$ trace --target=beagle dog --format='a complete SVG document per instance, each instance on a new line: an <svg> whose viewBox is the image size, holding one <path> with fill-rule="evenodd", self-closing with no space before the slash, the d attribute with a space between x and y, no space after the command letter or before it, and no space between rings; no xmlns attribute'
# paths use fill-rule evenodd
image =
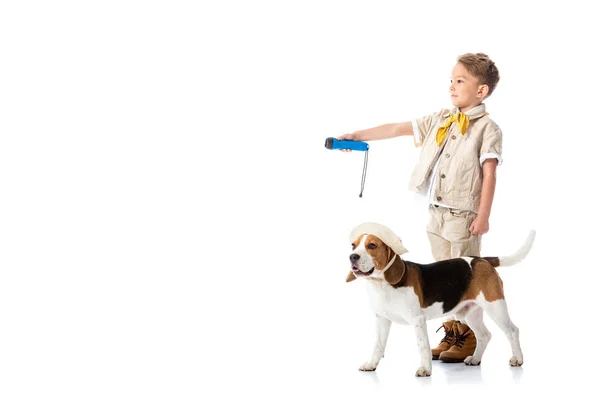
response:
<svg viewBox="0 0 600 400"><path fill-rule="evenodd" d="M376 318L376 339L371 359L360 366L361 371L374 371L382 359L392 322L411 325L415 328L420 356L420 364L415 376L430 376L432 369L432 357L427 331L426 320L444 317L452 317L468 325L473 331L477 340L475 353L464 360L466 365L479 365L491 335L483 322L484 310L507 336L512 349L512 356L509 361L510 366L522 366L523 356L520 346L518 329L510 319L503 291L503 283L495 267L513 265L524 259L532 247L535 237L535 231L531 231L521 248L511 256L501 257L463 257L426 264L420 264L403 260L400 256L407 251L400 240L388 227L372 222L367 222L355 228L350 235L352 250L350 257L351 270L346 279L348 283L358 278L365 279L371 308Z"/></svg>

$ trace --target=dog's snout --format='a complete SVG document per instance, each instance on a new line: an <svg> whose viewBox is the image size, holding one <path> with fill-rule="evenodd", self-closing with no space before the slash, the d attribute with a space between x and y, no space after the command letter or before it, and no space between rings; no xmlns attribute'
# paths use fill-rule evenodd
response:
<svg viewBox="0 0 600 400"><path fill-rule="evenodd" d="M350 255L350 261L355 262L359 260L360 258L361 257L357 254L354 253Z"/></svg>

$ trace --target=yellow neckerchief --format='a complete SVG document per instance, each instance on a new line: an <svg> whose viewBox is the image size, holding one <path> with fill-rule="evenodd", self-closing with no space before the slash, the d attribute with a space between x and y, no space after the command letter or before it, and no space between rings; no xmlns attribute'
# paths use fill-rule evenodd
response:
<svg viewBox="0 0 600 400"><path fill-rule="evenodd" d="M448 117L445 122L438 130L436 136L436 142L439 147L442 144L446 136L448 129L453 122L457 122L460 131L462 135L464 135L469 126L470 118L464 113L460 112L456 112ZM488 115L486 112L483 116Z"/></svg>

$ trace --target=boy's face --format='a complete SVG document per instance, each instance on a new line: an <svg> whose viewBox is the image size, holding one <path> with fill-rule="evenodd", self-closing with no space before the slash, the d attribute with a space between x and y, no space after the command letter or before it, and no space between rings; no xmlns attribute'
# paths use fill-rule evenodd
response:
<svg viewBox="0 0 600 400"><path fill-rule="evenodd" d="M463 112L475 107L480 104L488 93L488 87L479 83L478 79L469 73L462 63L457 63L452 71L452 76L449 90L451 97L452 104L457 107Z"/></svg>

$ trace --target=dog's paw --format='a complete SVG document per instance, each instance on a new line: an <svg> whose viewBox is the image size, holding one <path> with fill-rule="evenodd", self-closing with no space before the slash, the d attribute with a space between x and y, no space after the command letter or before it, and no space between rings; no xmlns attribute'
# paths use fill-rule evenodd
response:
<svg viewBox="0 0 600 400"><path fill-rule="evenodd" d="M431 375L431 369L427 369L426 367L421 367L416 371L415 376L420 377L426 377Z"/></svg>
<svg viewBox="0 0 600 400"><path fill-rule="evenodd" d="M375 371L378 365L370 362L364 362L359 368L360 371Z"/></svg>
<svg viewBox="0 0 600 400"><path fill-rule="evenodd" d="M521 357L520 359L516 357L513 356L509 361L510 366L515 367L521 366L523 364L523 360Z"/></svg>
<svg viewBox="0 0 600 400"><path fill-rule="evenodd" d="M476 359L472 356L465 357L464 364L472 366L475 366L480 365L481 361Z"/></svg>

